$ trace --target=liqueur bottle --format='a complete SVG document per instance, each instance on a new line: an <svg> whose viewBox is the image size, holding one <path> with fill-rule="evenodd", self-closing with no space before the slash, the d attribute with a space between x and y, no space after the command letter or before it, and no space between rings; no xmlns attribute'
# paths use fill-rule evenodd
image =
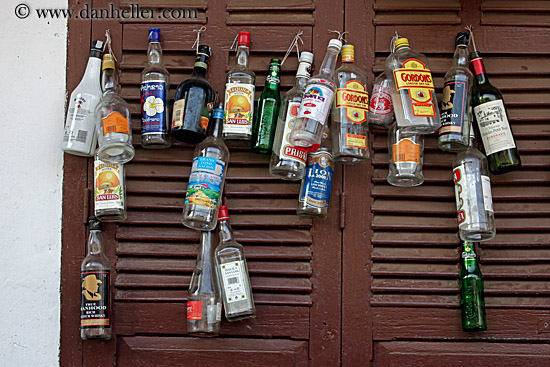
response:
<svg viewBox="0 0 550 367"><path fill-rule="evenodd" d="M424 136L420 134L414 134L404 133L395 122L388 131L389 165L389 173L387 179L388 183L395 186L409 187L421 185L424 181L424 177L422 173L424 142Z"/></svg>
<svg viewBox="0 0 550 367"><path fill-rule="evenodd" d="M225 311L225 315L228 321L235 321L248 318L252 318L256 316L255 308L244 250L242 245L235 241L229 221L227 206L223 205L219 209L218 226L220 239L220 243L215 250L215 258L217 278L221 289L223 303Z"/></svg>
<svg viewBox="0 0 550 367"><path fill-rule="evenodd" d="M375 125L389 130L394 119L393 103L391 98L388 78L386 76L385 71L374 80L374 82L368 114L368 121L369 125Z"/></svg>
<svg viewBox="0 0 550 367"><path fill-rule="evenodd" d="M218 336L220 327L222 307L220 297L220 291L215 273L213 238L213 233L209 231L203 231L201 234L201 241L195 267L192 276L188 291L187 312L187 330L190 335L209 337Z"/></svg>
<svg viewBox="0 0 550 367"><path fill-rule="evenodd" d="M111 265L104 253L103 242L101 231L101 222L95 217L89 217L89 236L87 248L87 255L84 259L81 265L81 321L80 326L81 334L81 338L85 340L94 339L102 339L109 340L111 337L111 304L110 285Z"/></svg>
<svg viewBox="0 0 550 367"><path fill-rule="evenodd" d="M169 127L168 112L169 91L170 85L168 72L164 66L162 60L161 37L159 28L149 28L149 43L147 57L147 65L141 75L141 112L142 116L141 137L141 145L143 148L156 149L165 149L171 147L171 140Z"/></svg>
<svg viewBox="0 0 550 367"><path fill-rule="evenodd" d="M125 163L131 160L135 154L135 150L132 145L131 116L128 104L118 95L119 87L118 80L116 75L114 57L110 54L103 55L102 70L102 80L103 94L96 108L95 113L99 142L98 156L101 161L111 163Z"/></svg>
<svg viewBox="0 0 550 367"><path fill-rule="evenodd" d="M474 244L464 240L463 247L462 258L460 272L460 288L461 294L460 303L462 318L462 327L463 331L483 331L487 330L486 314L485 309L483 279L476 256Z"/></svg>
<svg viewBox="0 0 550 367"><path fill-rule="evenodd" d="M511 128L508 119L502 95L499 90L490 83L486 74L482 59L479 52L475 51L470 56L471 63L473 67L476 83L473 93L472 100L472 106L489 164L490 171L494 174L501 174L521 168L521 160L516 146Z"/></svg>
<svg viewBox="0 0 550 367"><path fill-rule="evenodd" d="M456 48L453 59L453 65L450 70L446 73L444 81L443 96L441 114L441 126L439 130L438 145L443 151L456 152L464 150L468 147L471 116L471 97L473 82L473 75L468 68L468 56L469 34L465 32L458 32L456 39Z"/></svg>
<svg viewBox="0 0 550 367"><path fill-rule="evenodd" d="M332 117L332 153L337 163L352 164L359 164L365 162L369 159L367 114L369 108L367 88L367 74L354 65L354 46L349 44L342 47L342 64L335 72L337 88L334 104L331 115Z"/></svg>
<svg viewBox="0 0 550 367"><path fill-rule="evenodd" d="M290 137L290 141L293 145L305 148L309 151L315 151L319 148L327 123L327 119L336 91L336 82L333 75L339 53L342 47L342 42L337 39L331 39L328 45L326 54L319 73L311 78L307 82L306 87L300 107L297 119L292 130Z"/></svg>
<svg viewBox="0 0 550 367"><path fill-rule="evenodd" d="M251 144L252 150L258 153L266 154L270 154L272 150L278 116L281 103L280 92L279 88L280 84L280 79L281 61L277 58L272 58L270 62L269 70L263 92L259 98L257 108L253 129Z"/></svg>
<svg viewBox="0 0 550 367"><path fill-rule="evenodd" d="M228 72L225 93L225 117L223 129L223 139L238 145L249 145L252 133L252 127L254 112L255 74L249 67L249 50L251 37L249 32L245 31L241 31L238 36L237 55L236 53L237 64Z"/></svg>
<svg viewBox="0 0 550 367"><path fill-rule="evenodd" d="M385 73L390 81L389 85L397 124L399 129L404 133L413 134L430 134L436 132L440 126L440 117L431 72L426 58L423 54L412 51L407 38L398 38L395 43L395 51L387 57L385 64Z"/></svg>
<svg viewBox="0 0 550 367"><path fill-rule="evenodd" d="M206 231L210 231L215 228L220 201L223 190L227 165L229 158L229 151L222 138L223 120L223 105L219 104L217 108L214 109L209 126L209 136L195 147L193 162L184 205L182 223L189 228Z"/></svg>
<svg viewBox="0 0 550 367"><path fill-rule="evenodd" d="M303 216L325 219L328 214L328 210L334 173L334 160L331 151L331 137L327 129L320 147L317 151L308 153L306 172L301 186L297 208L297 214Z"/></svg>
<svg viewBox="0 0 550 367"><path fill-rule="evenodd" d="M310 72L314 57L313 53L307 52L301 52L299 59L299 64L294 87L283 96L282 103L278 119L269 171L270 170L271 175L284 179L293 180L301 180L304 176L307 157L307 151L299 147L291 145L289 137L298 114L298 110L300 105L307 81L310 76Z"/></svg>
<svg viewBox="0 0 550 367"><path fill-rule="evenodd" d="M62 147L63 151L71 154L83 156L92 156L97 144L97 135L94 117L94 111L102 95L100 79L101 61L101 56L103 48L103 41L95 40L92 44L88 61L85 72L80 82L71 94L68 107Z"/></svg>
<svg viewBox="0 0 550 367"><path fill-rule="evenodd" d="M214 90L206 78L209 57L211 56L211 51L209 46L205 45L199 45L196 59L191 77L180 83L177 88L174 102L172 123L171 127L173 136L178 140L193 144L199 143L205 139L211 110L212 110L215 98Z"/></svg>
<svg viewBox="0 0 550 367"><path fill-rule="evenodd" d="M123 164L101 162L96 154L94 165L94 212L96 217L103 222L114 221L123 221L127 218L126 203L125 177Z"/></svg>
<svg viewBox="0 0 550 367"><path fill-rule="evenodd" d="M457 214L460 238L465 241L485 241L494 238L495 234L494 213L492 200L491 187L488 169L487 159L475 146L475 141L473 131L471 131L470 144L466 151L461 152L456 155L453 165L454 169L453 171L457 209Z"/></svg>

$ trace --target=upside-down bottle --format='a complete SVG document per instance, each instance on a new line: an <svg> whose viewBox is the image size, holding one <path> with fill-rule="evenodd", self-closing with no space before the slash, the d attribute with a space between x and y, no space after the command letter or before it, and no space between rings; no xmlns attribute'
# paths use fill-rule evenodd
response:
<svg viewBox="0 0 550 367"><path fill-rule="evenodd" d="M417 134L406 134L397 127L397 123L394 123L388 132L389 168L389 173L387 179L388 183L395 186L409 187L421 185L424 181L424 177L422 171L423 160L424 140L423 135Z"/></svg>

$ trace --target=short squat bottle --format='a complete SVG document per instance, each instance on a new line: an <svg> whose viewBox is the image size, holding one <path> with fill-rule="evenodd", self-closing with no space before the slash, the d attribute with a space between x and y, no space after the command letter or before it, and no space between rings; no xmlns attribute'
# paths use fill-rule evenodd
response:
<svg viewBox="0 0 550 367"><path fill-rule="evenodd" d="M124 168L123 164L101 162L96 153L96 158L94 164L94 208L95 216L103 222L112 221L123 221L127 218L126 203L125 178Z"/></svg>
<svg viewBox="0 0 550 367"><path fill-rule="evenodd" d="M459 280L461 297L460 298L460 303L462 318L462 327L463 331L483 331L487 330L487 325L485 307L483 280L482 275L477 258L474 244L465 240L463 247Z"/></svg>
<svg viewBox="0 0 550 367"><path fill-rule="evenodd" d="M81 320L80 324L81 338L85 340L92 339L102 339L107 340L111 338L111 291L110 287L111 277L111 265L104 253L103 242L101 231L101 222L95 217L89 217L89 236L87 250L87 255L84 259L81 265Z"/></svg>
<svg viewBox="0 0 550 367"><path fill-rule="evenodd" d="M218 280L221 290L223 303L225 311L225 315L228 321L235 321L248 318L252 318L256 316L255 308L244 250L242 245L235 241L229 221L227 206L221 205L218 220L218 228L220 239L220 243L215 250L215 261Z"/></svg>
<svg viewBox="0 0 550 367"><path fill-rule="evenodd" d="M384 71L374 81L368 115L368 121L369 125L374 125L385 129L389 129L394 119L393 105L390 93L389 82Z"/></svg>
<svg viewBox="0 0 550 367"><path fill-rule="evenodd" d="M213 237L213 233L209 231L203 231L201 234L201 241L195 267L192 276L188 292L187 309L187 330L190 335L209 337L219 335L222 307L219 288L215 272Z"/></svg>
<svg viewBox="0 0 550 367"><path fill-rule="evenodd" d="M209 128L209 136L195 148L193 161L184 205L182 222L186 226L193 229L206 231L210 231L214 229L216 225L217 216L223 190L227 166L229 159L229 151L222 138L223 120L223 105L220 104L213 112Z"/></svg>
<svg viewBox="0 0 550 367"><path fill-rule="evenodd" d="M417 134L408 134L404 133L398 128L395 122L388 131L389 168L389 173L387 179L388 183L395 186L409 187L421 185L424 181L424 177L422 171L423 160L424 140L423 135Z"/></svg>

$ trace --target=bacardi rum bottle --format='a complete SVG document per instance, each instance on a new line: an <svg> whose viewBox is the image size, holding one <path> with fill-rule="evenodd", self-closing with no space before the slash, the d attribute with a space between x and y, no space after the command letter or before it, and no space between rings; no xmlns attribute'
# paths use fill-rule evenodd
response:
<svg viewBox="0 0 550 367"><path fill-rule="evenodd" d="M487 330L487 325L485 308L483 278L478 262L474 244L464 240L460 271L460 303L462 318L462 327L463 331L483 331Z"/></svg>
<svg viewBox="0 0 550 367"><path fill-rule="evenodd" d="M127 218L126 203L125 177L123 164L101 162L96 153L96 158L94 164L94 208L95 216L103 222L112 221L123 221Z"/></svg>
<svg viewBox="0 0 550 367"><path fill-rule="evenodd" d="M390 93L389 82L384 72L375 79L371 96L370 107L368 113L368 121L369 125L375 125L385 129L389 129L394 119L393 105Z"/></svg>
<svg viewBox="0 0 550 367"><path fill-rule="evenodd" d="M409 187L421 185L424 181L424 177L422 171L423 160L424 140L423 135L405 133L394 123L388 132L389 168L389 173L387 179L388 183L395 186Z"/></svg>

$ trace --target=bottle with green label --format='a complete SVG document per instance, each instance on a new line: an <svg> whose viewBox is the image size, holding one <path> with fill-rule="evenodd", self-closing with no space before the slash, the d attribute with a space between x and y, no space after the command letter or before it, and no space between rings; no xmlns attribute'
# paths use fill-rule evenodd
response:
<svg viewBox="0 0 550 367"><path fill-rule="evenodd" d="M462 258L459 278L460 286L460 304L462 316L462 327L463 331L483 331L487 330L487 325L485 309L483 280L482 275L476 256L475 247L473 243L466 241L463 244Z"/></svg>

